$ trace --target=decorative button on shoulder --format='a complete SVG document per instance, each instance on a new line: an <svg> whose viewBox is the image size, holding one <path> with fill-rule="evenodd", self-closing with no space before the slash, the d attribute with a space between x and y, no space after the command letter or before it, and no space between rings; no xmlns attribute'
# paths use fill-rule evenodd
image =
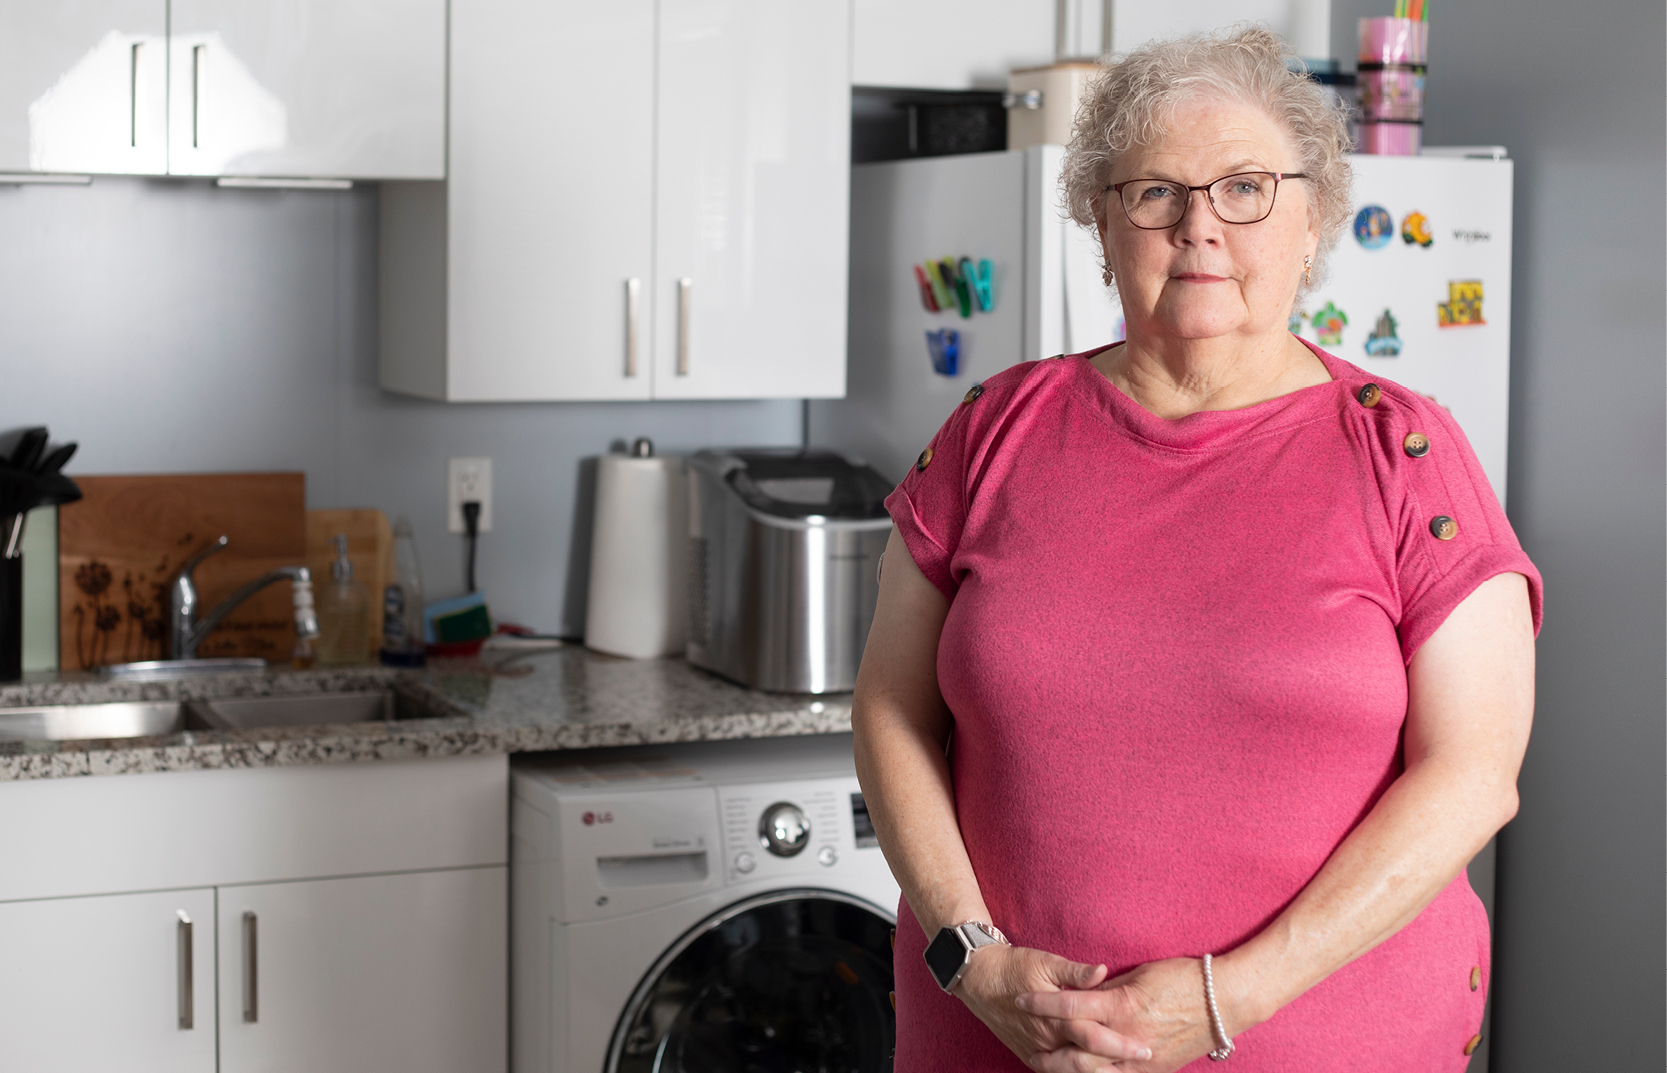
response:
<svg viewBox="0 0 1667 1073"><path fill-rule="evenodd" d="M963 398L963 404L969 404L980 398L984 390L981 383L976 383L966 392Z"/></svg>
<svg viewBox="0 0 1667 1073"><path fill-rule="evenodd" d="M1366 383L1356 393L1357 402L1366 407L1374 407L1382 396L1381 388L1376 383Z"/></svg>
<svg viewBox="0 0 1667 1073"><path fill-rule="evenodd" d="M920 454L915 464L916 471L923 471L928 467L932 460L933 456L933 451L931 447L927 447Z"/></svg>
<svg viewBox="0 0 1667 1073"><path fill-rule="evenodd" d="M1463 1050L1464 1055L1468 1056L1472 1054L1482 1041L1482 1035L1476 1034L1467 1042Z"/></svg>
<svg viewBox="0 0 1667 1073"><path fill-rule="evenodd" d="M1456 522L1453 518L1445 515L1438 515L1431 520L1429 528L1432 534L1438 539L1445 541L1451 540L1457 535L1458 529Z"/></svg>
<svg viewBox="0 0 1667 1073"><path fill-rule="evenodd" d="M1481 982L1481 970L1479 966L1474 966L1471 971L1469 981L1471 990L1474 991L1478 990Z"/></svg>
<svg viewBox="0 0 1667 1073"><path fill-rule="evenodd" d="M1422 432L1413 432L1406 436L1403 442L1403 447L1406 454L1411 457L1416 458L1424 457L1430 451L1430 441Z"/></svg>

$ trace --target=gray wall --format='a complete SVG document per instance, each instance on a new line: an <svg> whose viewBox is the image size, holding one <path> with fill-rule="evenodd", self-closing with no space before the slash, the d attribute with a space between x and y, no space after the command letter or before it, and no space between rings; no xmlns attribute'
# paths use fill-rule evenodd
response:
<svg viewBox="0 0 1667 1073"><path fill-rule="evenodd" d="M387 395L376 385L376 188L330 193L221 190L205 182L100 177L89 188L0 187L0 428L47 423L56 438L78 440L82 448L69 470L85 474L259 470L305 470L309 507L373 507L412 517L430 595L462 592L462 538L444 532L446 461L451 456L490 456L494 466L494 531L481 537L479 579L497 617L568 635L581 633L588 530L583 459L607 451L612 441L648 434L666 452L717 444L798 444L802 413L798 402L446 405Z"/></svg>
<svg viewBox="0 0 1667 1073"><path fill-rule="evenodd" d="M1509 514L1546 581L1546 620L1540 640L1536 726L1520 783L1522 811L1499 837L1492 1069L1509 1073L1660 1070L1667 1064L1663 1035L1667 828L1664 822L1667 739L1663 607L1667 552L1663 408L1667 387L1664 247L1667 139L1667 14L1659 2L1554 3L1549 0L1467 0L1432 7L1426 139L1430 144L1504 143L1517 163ZM1387 8L1336 0L1332 33L1340 55L1351 56L1355 18Z"/></svg>

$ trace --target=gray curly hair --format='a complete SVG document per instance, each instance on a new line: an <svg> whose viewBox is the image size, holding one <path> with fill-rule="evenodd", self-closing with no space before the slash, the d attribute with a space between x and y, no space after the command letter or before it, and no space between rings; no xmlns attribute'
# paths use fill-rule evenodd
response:
<svg viewBox="0 0 1667 1073"><path fill-rule="evenodd" d="M1347 107L1299 70L1291 70L1295 54L1283 38L1262 26L1237 26L1224 31L1157 41L1107 59L1104 69L1088 87L1075 115L1073 134L1066 151L1061 182L1066 210L1078 225L1097 230L1112 169L1120 154L1163 137L1176 106L1202 95L1225 96L1260 108L1286 132L1298 152L1314 228L1320 236L1311 283L1298 289L1303 294L1324 280L1329 256L1350 214L1352 175L1346 156L1351 147L1346 128Z"/></svg>

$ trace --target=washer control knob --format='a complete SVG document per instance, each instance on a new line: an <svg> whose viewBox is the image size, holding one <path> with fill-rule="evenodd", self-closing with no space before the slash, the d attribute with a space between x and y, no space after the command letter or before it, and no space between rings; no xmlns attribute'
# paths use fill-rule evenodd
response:
<svg viewBox="0 0 1667 1073"><path fill-rule="evenodd" d="M744 851L737 854L734 860L734 866L737 871L743 874L750 874L756 867L756 859L752 853Z"/></svg>
<svg viewBox="0 0 1667 1073"><path fill-rule="evenodd" d="M820 864L826 867L831 867L838 863L838 853L835 847L831 845L825 845L819 851L817 855L817 859Z"/></svg>
<svg viewBox="0 0 1667 1073"><path fill-rule="evenodd" d="M768 807L763 813L759 823L758 832L761 845L773 855L780 857L792 857L803 851L808 843L811 831L810 822L801 809L789 802L778 802Z"/></svg>

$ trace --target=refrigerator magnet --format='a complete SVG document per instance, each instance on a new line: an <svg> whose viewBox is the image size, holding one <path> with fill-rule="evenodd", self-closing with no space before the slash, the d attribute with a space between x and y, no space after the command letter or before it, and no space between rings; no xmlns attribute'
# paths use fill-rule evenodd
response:
<svg viewBox="0 0 1667 1073"><path fill-rule="evenodd" d="M1373 357L1396 357L1401 354L1402 342L1397 333L1398 321L1386 307L1375 324L1364 345L1367 355Z"/></svg>
<svg viewBox="0 0 1667 1073"><path fill-rule="evenodd" d="M1438 327L1445 328L1486 325L1483 313L1483 282L1478 280L1449 281L1449 300L1438 304Z"/></svg>
<svg viewBox="0 0 1667 1073"><path fill-rule="evenodd" d="M918 286L923 307L928 312L939 312L940 308L936 301L931 283L922 267L917 264L912 267Z"/></svg>
<svg viewBox="0 0 1667 1073"><path fill-rule="evenodd" d="M938 262L930 260L925 263L925 271L929 279L934 298L939 310L953 309L954 300L950 289L942 276L941 267Z"/></svg>
<svg viewBox="0 0 1667 1073"><path fill-rule="evenodd" d="M993 312L995 305L993 290L993 268L990 260L985 258L978 261L973 276L973 284L978 303L979 310L986 313Z"/></svg>
<svg viewBox="0 0 1667 1073"><path fill-rule="evenodd" d="M942 273L945 279L951 286L956 305L962 318L971 318L973 301L971 292L970 281L964 271L951 260L946 258L942 263ZM970 263L964 256L960 261L961 266L970 267Z"/></svg>
<svg viewBox="0 0 1667 1073"><path fill-rule="evenodd" d="M1316 333L1318 343L1323 346L1340 346L1342 342L1342 332L1349 322L1347 315L1332 302L1328 301L1323 307L1312 315L1311 323Z"/></svg>
<svg viewBox="0 0 1667 1073"><path fill-rule="evenodd" d="M1394 225L1393 218L1386 209L1378 205L1367 205L1359 210L1354 219L1353 226L1354 236L1361 246L1367 249L1378 249L1387 245L1393 237Z"/></svg>
<svg viewBox="0 0 1667 1073"><path fill-rule="evenodd" d="M1401 236L1406 245L1416 245L1423 248L1429 248L1433 243L1433 233L1428 218L1418 210L1407 214L1403 219L1401 227Z"/></svg>
<svg viewBox="0 0 1667 1073"><path fill-rule="evenodd" d="M934 371L938 374L947 377L953 377L959 374L959 332L954 329L927 330L926 337L930 356Z"/></svg>

